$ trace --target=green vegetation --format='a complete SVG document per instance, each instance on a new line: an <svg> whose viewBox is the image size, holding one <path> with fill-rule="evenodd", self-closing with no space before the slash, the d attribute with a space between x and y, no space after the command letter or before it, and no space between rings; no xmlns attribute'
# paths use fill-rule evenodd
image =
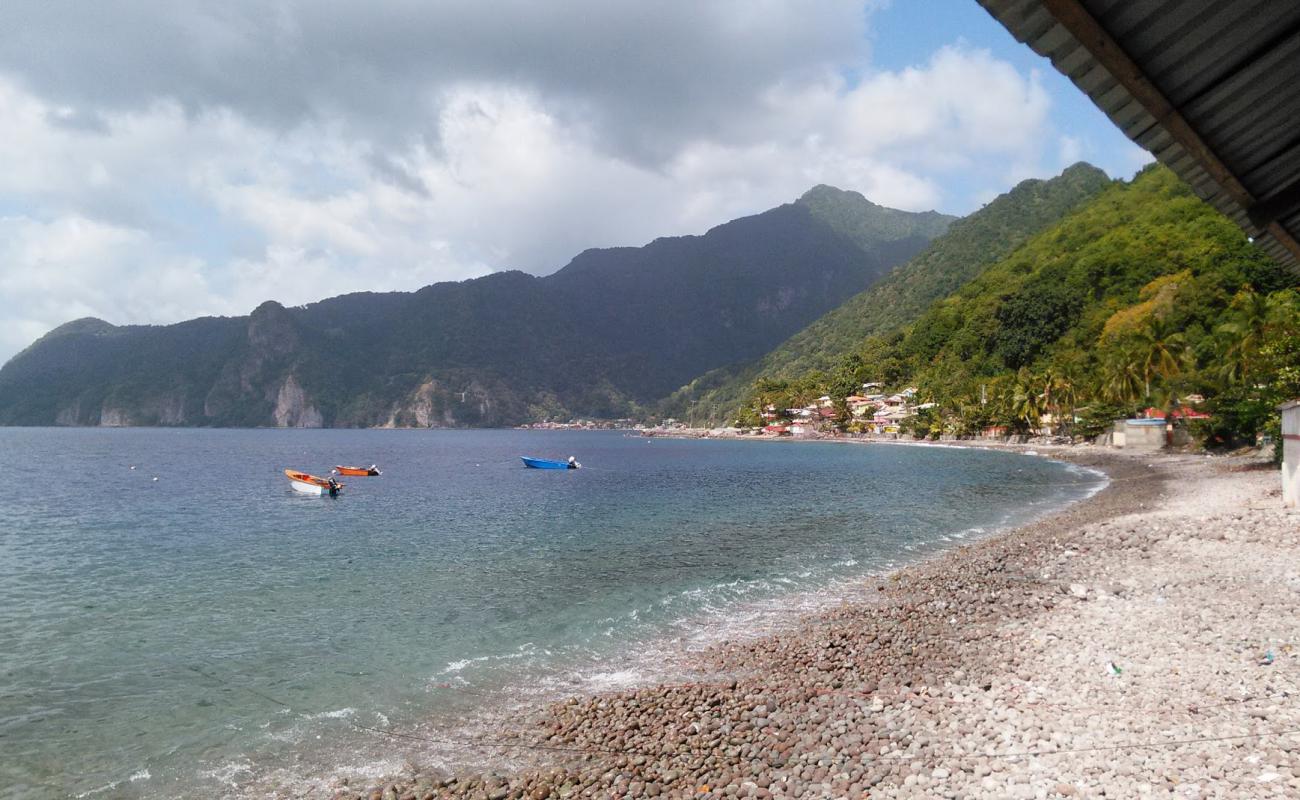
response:
<svg viewBox="0 0 1300 800"><path fill-rule="evenodd" d="M907 327L869 336L825 371L807 371L795 377L761 378L752 386L749 409L826 393L841 397L867 381L918 386L920 397L937 405L908 426L917 436L970 435L992 424L1023 433L1049 428L1060 434L1092 435L1102 432L1112 419L1150 407L1172 411L1199 394L1212 419L1196 424L1210 445L1229 446L1249 442L1276 423L1275 405L1300 394L1300 294L1295 290L1296 277L1254 247L1234 224L1205 204L1165 168L1152 165L1127 184L1116 184L931 306ZM885 282L866 295L886 290Z"/></svg>

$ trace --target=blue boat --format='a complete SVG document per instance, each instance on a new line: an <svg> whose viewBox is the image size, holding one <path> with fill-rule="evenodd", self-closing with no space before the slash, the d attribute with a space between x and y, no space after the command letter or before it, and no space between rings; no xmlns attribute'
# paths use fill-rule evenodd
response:
<svg viewBox="0 0 1300 800"><path fill-rule="evenodd" d="M569 469L578 469L581 465L571 457L568 461L561 461L521 456L521 459L526 467L538 469L554 469L558 470Z"/></svg>

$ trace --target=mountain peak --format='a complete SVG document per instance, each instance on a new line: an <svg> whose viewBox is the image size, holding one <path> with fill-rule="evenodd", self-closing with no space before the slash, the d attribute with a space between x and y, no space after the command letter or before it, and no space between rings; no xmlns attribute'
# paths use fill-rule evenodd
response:
<svg viewBox="0 0 1300 800"><path fill-rule="evenodd" d="M94 335L108 332L115 330L115 326L101 319L93 317L83 317L66 323L51 330L46 336L51 337L74 334L83 334Z"/></svg>
<svg viewBox="0 0 1300 800"><path fill-rule="evenodd" d="M1100 176L1109 180L1104 171L1086 161L1078 161L1068 167L1062 171L1061 176L1068 176L1083 175L1092 176Z"/></svg>
<svg viewBox="0 0 1300 800"><path fill-rule="evenodd" d="M826 184L817 184L804 193L796 202L806 205L824 202L848 202L875 208L884 208L871 201L858 191L846 190Z"/></svg>
<svg viewBox="0 0 1300 800"><path fill-rule="evenodd" d="M282 304L274 300L267 300L258 305L251 313L249 317L255 317L276 316L284 314L287 310Z"/></svg>
<svg viewBox="0 0 1300 800"><path fill-rule="evenodd" d="M814 217L869 250L881 244L918 237L927 241L941 235L956 218L933 211L913 212L899 210L876 204L857 191L845 190L819 183L803 194L794 204L808 209Z"/></svg>

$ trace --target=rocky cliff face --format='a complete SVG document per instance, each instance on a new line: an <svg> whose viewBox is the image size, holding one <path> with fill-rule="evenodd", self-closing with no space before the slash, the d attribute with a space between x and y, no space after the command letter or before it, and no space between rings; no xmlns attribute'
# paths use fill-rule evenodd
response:
<svg viewBox="0 0 1300 800"><path fill-rule="evenodd" d="M277 395L273 415L276 427L322 428L325 420L319 410L309 402L308 398L294 375L290 374L283 383Z"/></svg>

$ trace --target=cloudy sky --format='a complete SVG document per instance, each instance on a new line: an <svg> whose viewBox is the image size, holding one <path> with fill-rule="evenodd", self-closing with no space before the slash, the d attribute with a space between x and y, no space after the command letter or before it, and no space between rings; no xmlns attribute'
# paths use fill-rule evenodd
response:
<svg viewBox="0 0 1300 800"><path fill-rule="evenodd" d="M876 202L904 209L966 213L1023 178L1047 176L1082 158L1126 178L1147 158L1047 64L1019 45L972 0L732 0L644 2L546 0L373 0L367 3L293 0L83 2L8 0L0 33L0 362L63 321L93 315L117 324L170 322L194 316L244 314L266 298L294 305L349 291L406 289L513 268L548 274L586 247L644 243L657 236L701 232L720 222L787 202L820 181L860 191Z"/></svg>

